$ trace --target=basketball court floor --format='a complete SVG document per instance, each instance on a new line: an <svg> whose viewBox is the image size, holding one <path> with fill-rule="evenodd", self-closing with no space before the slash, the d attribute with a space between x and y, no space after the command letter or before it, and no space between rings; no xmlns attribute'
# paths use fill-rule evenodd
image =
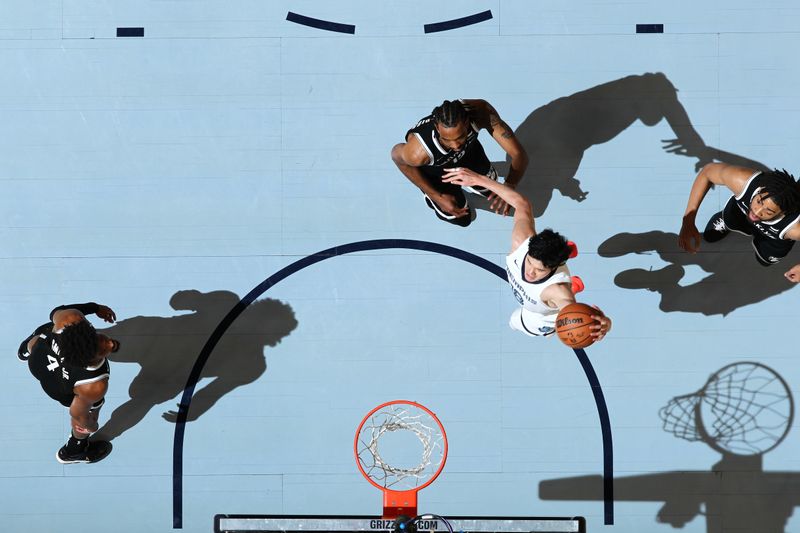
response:
<svg viewBox="0 0 800 533"><path fill-rule="evenodd" d="M402 399L421 403L436 414L447 432L450 454L439 478L419 494L419 512L450 516L584 517L589 532L800 532L800 437L793 413L800 375L795 339L797 290L782 274L800 260L798 251L771 269L757 266L748 239L735 234L691 257L677 249L676 236L698 166L714 161L800 172L799 9L789 0L612 3L511 0L469 0L457 2L157 1L6 0L0 10L0 165L2 342L0 414L0 530L115 532L213 531L215 515L381 515L382 494L361 476L352 453L355 433L364 415L383 402ZM519 190L533 201L537 228L553 227L577 243L580 253L569 266L587 285L579 300L599 305L614 321L608 338L578 354L555 339L531 339L507 327L517 302L490 265L502 266L510 246L511 220L481 209L468 229L440 223L389 157L390 149L434 106L455 98L486 98L514 130L532 160ZM117 313L117 324L93 324L122 341L123 349L111 357L112 374L100 431L114 442L113 454L96 465L60 465L53 457L69 432L69 413L47 397L15 354L18 345L57 305L89 301L108 305ZM709 193L698 214L700 229L730 196L720 188ZM506 167L504 151L483 131L481 141L502 175ZM224 332L217 327L243 297L247 304ZM211 352L203 350L216 330L219 341Z"/></svg>

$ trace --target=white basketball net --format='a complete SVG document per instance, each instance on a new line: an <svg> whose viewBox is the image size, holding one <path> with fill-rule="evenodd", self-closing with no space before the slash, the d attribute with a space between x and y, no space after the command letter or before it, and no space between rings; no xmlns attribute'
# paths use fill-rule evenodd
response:
<svg viewBox="0 0 800 533"><path fill-rule="evenodd" d="M444 435L437 421L423 410L408 404L391 404L372 414L364 423L359 432L357 448L357 457L365 473L371 480L385 488L402 491L416 488L435 476L445 458ZM408 432L422 444L422 453L419 462L412 466L399 466L390 464L388 460L382 456L379 447L380 441L391 433L401 431Z"/></svg>

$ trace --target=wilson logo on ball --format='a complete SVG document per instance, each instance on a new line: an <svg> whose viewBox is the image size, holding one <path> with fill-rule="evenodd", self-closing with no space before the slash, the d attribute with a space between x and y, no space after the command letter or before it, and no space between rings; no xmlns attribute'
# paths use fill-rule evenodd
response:
<svg viewBox="0 0 800 533"><path fill-rule="evenodd" d="M557 327L562 327L567 325L576 324L583 324L584 320L581 318L561 318L563 319L558 319L556 323Z"/></svg>

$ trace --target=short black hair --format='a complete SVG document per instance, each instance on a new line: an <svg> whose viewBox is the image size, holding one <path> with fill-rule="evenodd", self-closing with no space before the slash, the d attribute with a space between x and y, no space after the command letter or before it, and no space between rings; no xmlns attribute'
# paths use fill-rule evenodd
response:
<svg viewBox="0 0 800 533"><path fill-rule="evenodd" d="M800 211L800 187L794 177L785 170L779 170L775 169L772 171L764 172L760 177L762 193L766 193L764 198L770 198L783 212L790 213L795 213Z"/></svg>
<svg viewBox="0 0 800 533"><path fill-rule="evenodd" d="M61 355L67 363L73 366L84 367L90 366L92 362L96 359L98 351L98 339L96 329L86 320L82 320L64 327L58 336L57 341Z"/></svg>
<svg viewBox="0 0 800 533"><path fill-rule="evenodd" d="M548 228L538 233L530 238L528 246L528 255L535 259L539 260L547 268L554 269L566 262L571 252L567 239L558 233Z"/></svg>
<svg viewBox="0 0 800 533"><path fill-rule="evenodd" d="M441 105L434 108L431 113L435 123L448 128L455 127L468 119L468 113L463 103L457 100L451 101L445 100Z"/></svg>

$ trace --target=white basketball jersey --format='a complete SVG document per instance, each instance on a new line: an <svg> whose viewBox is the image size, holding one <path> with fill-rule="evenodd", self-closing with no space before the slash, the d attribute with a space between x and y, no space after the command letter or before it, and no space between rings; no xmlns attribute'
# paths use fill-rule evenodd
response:
<svg viewBox="0 0 800 533"><path fill-rule="evenodd" d="M557 314L559 309L548 307L541 299L541 294L545 288L557 283L571 283L570 273L566 265L559 266L548 278L535 282L529 282L524 279L524 264L528 249L528 240L525 240L517 249L507 256L506 261L508 279L515 297L525 310L542 315Z"/></svg>

